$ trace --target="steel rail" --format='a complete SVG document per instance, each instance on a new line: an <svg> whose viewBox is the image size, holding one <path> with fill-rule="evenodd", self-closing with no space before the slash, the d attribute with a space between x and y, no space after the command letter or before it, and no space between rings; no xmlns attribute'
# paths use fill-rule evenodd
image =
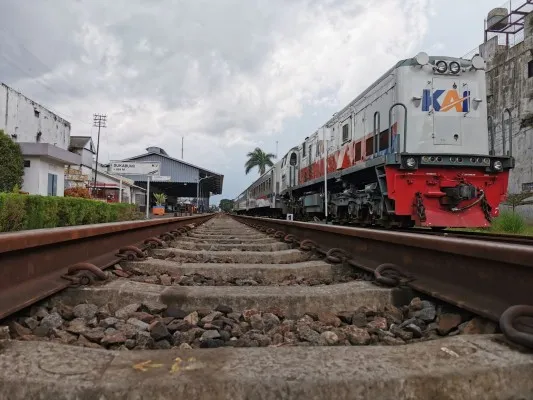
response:
<svg viewBox="0 0 533 400"><path fill-rule="evenodd" d="M183 234L187 225L203 223L214 216L214 213L196 216L162 218L145 221L132 221L24 231L0 234L0 319L20 310L69 286L74 282L80 282L79 274L93 276L98 279L106 279L102 270L111 266L122 260L126 256L134 257L142 256L142 248L161 245L161 238L170 239L175 236Z"/></svg>
<svg viewBox="0 0 533 400"><path fill-rule="evenodd" d="M287 241L299 240L301 248L319 246L321 254L328 254L330 259L342 260L354 266L373 273L383 281L387 281L381 275L381 269L396 269L399 276L406 278L403 283L415 290L450 303L496 322L501 322L500 318L511 306L524 305L533 310L533 246L428 235L424 234L378 230L240 216L232 216L237 220L279 237L285 237ZM533 346L533 315L531 311L519 321L530 337L528 345ZM506 316L505 321L512 320ZM516 312L512 316L516 318Z"/></svg>

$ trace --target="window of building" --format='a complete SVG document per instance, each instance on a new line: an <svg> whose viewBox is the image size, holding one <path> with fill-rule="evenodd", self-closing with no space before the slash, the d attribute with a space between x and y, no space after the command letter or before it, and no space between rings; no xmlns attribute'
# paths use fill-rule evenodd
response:
<svg viewBox="0 0 533 400"><path fill-rule="evenodd" d="M31 165L31 164L30 160L24 160L24 166L25 168L29 168Z"/></svg>
<svg viewBox="0 0 533 400"><path fill-rule="evenodd" d="M528 182L530 183L523 183L522 186L522 191L525 192L533 192L533 182Z"/></svg>
<svg viewBox="0 0 533 400"><path fill-rule="evenodd" d="M34 116L38 118L39 117L40 113L38 110L34 109Z"/></svg>
<svg viewBox="0 0 533 400"><path fill-rule="evenodd" d="M529 78L533 77L533 60L532 60L528 62L528 78Z"/></svg>
<svg viewBox="0 0 533 400"><path fill-rule="evenodd" d="M47 191L48 196L57 196L57 175L55 174L48 173L48 193Z"/></svg>

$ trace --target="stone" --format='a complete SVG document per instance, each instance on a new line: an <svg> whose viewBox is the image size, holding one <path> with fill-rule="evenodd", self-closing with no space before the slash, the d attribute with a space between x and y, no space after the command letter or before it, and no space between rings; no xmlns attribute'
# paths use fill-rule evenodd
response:
<svg viewBox="0 0 533 400"><path fill-rule="evenodd" d="M359 328L353 325L349 325L345 327L344 326L343 330L347 338L352 345L365 345L369 343L371 339L370 334L364 329Z"/></svg>
<svg viewBox="0 0 533 400"><path fill-rule="evenodd" d="M347 324L351 324L352 322L352 318L353 312L347 311L344 311L337 313L337 317L343 322Z"/></svg>
<svg viewBox="0 0 533 400"><path fill-rule="evenodd" d="M370 329L379 329L386 330L387 328L387 322L386 318L382 317L374 317L374 319L367 324L367 327Z"/></svg>
<svg viewBox="0 0 533 400"><path fill-rule="evenodd" d="M87 326L92 327L90 328L94 328L98 326L98 321L97 317L95 317L93 318L88 321L87 322Z"/></svg>
<svg viewBox="0 0 533 400"><path fill-rule="evenodd" d="M274 314L275 315L279 318L285 318L286 316L286 314L284 310L279 307L275 306L272 306L265 309L265 312Z"/></svg>
<svg viewBox="0 0 533 400"><path fill-rule="evenodd" d="M247 309L242 312L242 315L245 321L248 322L249 322L252 315L260 314L260 312L256 309Z"/></svg>
<svg viewBox="0 0 533 400"><path fill-rule="evenodd" d="M146 309L149 313L154 314L158 314L165 310L168 307L164 304L156 301L146 301L142 303L142 307Z"/></svg>
<svg viewBox="0 0 533 400"><path fill-rule="evenodd" d="M98 311L98 307L96 305L92 304L87 304L83 303L85 304L79 304L74 307L72 311L75 317L78 318L82 318L86 320L89 320L95 317Z"/></svg>
<svg viewBox="0 0 533 400"><path fill-rule="evenodd" d="M458 326L460 333L465 334L492 334L496 332L497 328L496 324L491 321L483 319L479 317L476 317Z"/></svg>
<svg viewBox="0 0 533 400"><path fill-rule="evenodd" d="M115 317L108 317L100 321L99 325L105 328L114 327L120 320Z"/></svg>
<svg viewBox="0 0 533 400"><path fill-rule="evenodd" d="M200 318L202 318L206 316L212 312L212 309L208 308L200 308L196 310L199 317Z"/></svg>
<svg viewBox="0 0 533 400"><path fill-rule="evenodd" d="M139 330L144 331L148 331L149 327L150 329L150 324L147 323L140 320L136 318L130 318L127 320L127 324L129 324L133 326Z"/></svg>
<svg viewBox="0 0 533 400"><path fill-rule="evenodd" d="M409 309L413 311L418 311L422 309L423 308L423 304L420 298L418 297L416 297L412 299L409 305Z"/></svg>
<svg viewBox="0 0 533 400"><path fill-rule="evenodd" d="M272 335L272 345L279 345L283 343L284 342L284 338L282 334L278 333L274 333L276 334Z"/></svg>
<svg viewBox="0 0 533 400"><path fill-rule="evenodd" d="M203 348L216 348L224 346L225 342L223 340L219 339L208 339L200 343L200 347Z"/></svg>
<svg viewBox="0 0 533 400"><path fill-rule="evenodd" d="M157 284L159 280L157 276L144 276L143 278L143 282L153 284Z"/></svg>
<svg viewBox="0 0 533 400"><path fill-rule="evenodd" d="M34 317L40 320L49 314L47 309L45 307L41 306L34 306L31 308L30 315L32 317Z"/></svg>
<svg viewBox="0 0 533 400"><path fill-rule="evenodd" d="M40 326L50 329L57 328L63 325L63 319L57 312L53 312L42 319L41 322Z"/></svg>
<svg viewBox="0 0 533 400"><path fill-rule="evenodd" d="M221 317L223 314L223 313L218 311L214 311L202 318L201 321L204 323L208 323L212 322L217 318Z"/></svg>
<svg viewBox="0 0 533 400"><path fill-rule="evenodd" d="M86 325L85 320L82 318L76 318L69 322L69 323L66 328L65 328L68 332L76 334L80 334L85 331L89 329Z"/></svg>
<svg viewBox="0 0 533 400"><path fill-rule="evenodd" d="M10 323L10 329L18 336L22 336L29 335L32 333L31 330L23 326L17 322L15 321L14 321Z"/></svg>
<svg viewBox="0 0 533 400"><path fill-rule="evenodd" d="M107 344L109 345L122 343L126 342L127 338L126 337L123 333L119 331L115 331L115 332L111 334L107 334L102 338L101 343L103 344Z"/></svg>
<svg viewBox="0 0 533 400"><path fill-rule="evenodd" d="M225 341L229 341L231 337L231 336L230 332L223 330L221 331L219 331L220 336L220 340L221 339Z"/></svg>
<svg viewBox="0 0 533 400"><path fill-rule="evenodd" d="M100 328L95 328L82 332L82 335L90 341L93 342L99 342L104 336L104 329L99 327Z"/></svg>
<svg viewBox="0 0 533 400"><path fill-rule="evenodd" d="M339 340L338 336L335 332L329 331L325 331L320 334L321 339L328 345L333 345L337 344Z"/></svg>
<svg viewBox="0 0 533 400"><path fill-rule="evenodd" d="M388 335L381 338L381 342L387 345L401 345L406 343L400 338L389 336Z"/></svg>
<svg viewBox="0 0 533 400"><path fill-rule="evenodd" d="M264 330L265 326L263 320L263 319L260 314L255 314L250 317L250 321L249 322L252 328L253 329L261 331Z"/></svg>
<svg viewBox="0 0 533 400"><path fill-rule="evenodd" d="M166 350L171 348L171 345L168 340L164 340L164 339L155 342L154 347L155 349L159 349Z"/></svg>
<svg viewBox="0 0 533 400"><path fill-rule="evenodd" d="M185 331L189 329L193 326L188 322L184 320L180 320L176 319L171 322L171 323L167 325L167 329L172 332L177 331Z"/></svg>
<svg viewBox="0 0 533 400"><path fill-rule="evenodd" d="M25 326L31 330L36 328L39 324L39 322L36 318L30 317L26 317L28 318L24 318L22 322L23 322Z"/></svg>
<svg viewBox="0 0 533 400"><path fill-rule="evenodd" d="M178 305L173 303L173 304L168 305L168 306L163 312L163 316L166 317L171 317L181 319L185 318L189 313L181 309Z"/></svg>
<svg viewBox="0 0 533 400"><path fill-rule="evenodd" d="M322 322L328 326L338 327L341 325L341 321L339 317L333 313L325 311L323 312L319 312L317 316L319 321Z"/></svg>
<svg viewBox="0 0 533 400"><path fill-rule="evenodd" d="M102 319L112 316L112 314L109 308L109 306L110 305L106 304L101 307L98 310L97 315L96 313L97 318Z"/></svg>
<svg viewBox="0 0 533 400"><path fill-rule="evenodd" d="M104 332L104 336L108 335L112 335L115 334L118 330L112 327L105 329Z"/></svg>
<svg viewBox="0 0 533 400"><path fill-rule="evenodd" d="M135 336L135 339L136 347L142 349L152 348L154 344L154 340L148 332L144 331L138 331Z"/></svg>
<svg viewBox="0 0 533 400"><path fill-rule="evenodd" d="M413 332L409 332L402 329L396 326L392 327L391 328L391 333L393 333L396 337L400 338L405 341L411 340L413 337Z"/></svg>
<svg viewBox="0 0 533 400"><path fill-rule="evenodd" d="M320 334L312 329L307 325L299 325L296 330L298 335L300 339L316 344L319 342L320 338Z"/></svg>
<svg viewBox="0 0 533 400"><path fill-rule="evenodd" d="M76 343L84 347L91 348L96 348L98 349L102 348L99 344L95 343L94 343L90 341L82 335L80 335Z"/></svg>
<svg viewBox="0 0 533 400"><path fill-rule="evenodd" d="M0 326L0 340L7 340L11 339L10 334L10 330L9 326Z"/></svg>
<svg viewBox="0 0 533 400"><path fill-rule="evenodd" d="M150 324L149 331L150 329L150 334L155 341L157 341L165 338L169 336L170 336L170 334L166 326L160 321L155 321Z"/></svg>
<svg viewBox="0 0 533 400"><path fill-rule="evenodd" d="M436 315L436 309L431 307L428 307L416 312L414 314L415 317L420 319L425 322L431 322L435 319Z"/></svg>
<svg viewBox="0 0 533 400"><path fill-rule="evenodd" d="M126 348L131 350L132 349L135 347L136 343L134 339L127 339L125 342L125 346Z"/></svg>
<svg viewBox="0 0 533 400"><path fill-rule="evenodd" d="M197 325L199 320L199 315L197 311L195 311L191 313L184 318L184 321L188 322L191 325Z"/></svg>
<svg viewBox="0 0 533 400"><path fill-rule="evenodd" d="M233 313L228 313L227 317L237 322L241 322L240 321L241 314L240 313L232 312Z"/></svg>
<svg viewBox="0 0 533 400"><path fill-rule="evenodd" d="M280 320L275 314L271 313L263 313L262 318L264 325L264 330L268 332L276 327L280 325Z"/></svg>
<svg viewBox="0 0 533 400"><path fill-rule="evenodd" d="M137 303L133 303L121 308L114 312L116 317L121 319L126 320L130 317L132 313L136 312L140 307L141 305Z"/></svg>
<svg viewBox="0 0 533 400"><path fill-rule="evenodd" d="M383 315L387 320L389 324L399 324L402 322L403 318L403 314L401 310L394 306L390 305L389 305L385 307Z"/></svg>
<svg viewBox="0 0 533 400"><path fill-rule="evenodd" d="M51 333L53 328L52 328L49 326L45 325L41 325L39 326L33 330L33 335L40 337L46 337Z"/></svg>
<svg viewBox="0 0 533 400"><path fill-rule="evenodd" d="M181 342L192 343L195 339L200 338L204 331L204 329L197 327L195 327L185 332L182 332L181 337Z"/></svg>
<svg viewBox="0 0 533 400"><path fill-rule="evenodd" d="M437 331L440 335L445 335L454 329L458 327L461 323L461 315L454 313L444 313L439 316Z"/></svg>
<svg viewBox="0 0 533 400"><path fill-rule="evenodd" d="M155 318L156 317L151 314L144 312L140 311L142 312L137 312L131 313L129 317L131 318L135 318L141 321L150 324Z"/></svg>
<svg viewBox="0 0 533 400"><path fill-rule="evenodd" d="M201 337L200 338L201 341L203 341L211 339L216 339L220 338L220 333L216 330L207 330L203 332Z"/></svg>
<svg viewBox="0 0 533 400"><path fill-rule="evenodd" d="M351 324L359 328L361 328L366 327L367 323L367 321L366 314L362 312L356 312L352 314L352 320Z"/></svg>
<svg viewBox="0 0 533 400"><path fill-rule="evenodd" d="M179 349L184 350L189 350L193 348L187 343L183 343L179 345Z"/></svg>
<svg viewBox="0 0 533 400"><path fill-rule="evenodd" d="M72 344L76 342L77 342L77 336L60 329L53 329L53 334L63 343L68 344Z"/></svg>
<svg viewBox="0 0 533 400"><path fill-rule="evenodd" d="M224 314L229 314L233 312L233 309L229 306L221 304L215 308L215 312L216 311L220 312Z"/></svg>
<svg viewBox="0 0 533 400"><path fill-rule="evenodd" d="M57 307L57 311L62 317L63 318L67 320L71 320L76 317L75 316L73 312L73 307L66 305L62 303L59 303Z"/></svg>
<svg viewBox="0 0 533 400"><path fill-rule="evenodd" d="M414 338L421 338L423 334L421 328L417 325L413 323L406 325L403 329L408 332L410 332L412 333Z"/></svg>

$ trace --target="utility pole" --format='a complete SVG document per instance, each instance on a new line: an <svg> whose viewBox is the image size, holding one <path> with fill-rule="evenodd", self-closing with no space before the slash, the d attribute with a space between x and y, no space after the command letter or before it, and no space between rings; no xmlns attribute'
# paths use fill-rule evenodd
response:
<svg viewBox="0 0 533 400"><path fill-rule="evenodd" d="M278 159L278 141L276 141L276 159Z"/></svg>
<svg viewBox="0 0 533 400"><path fill-rule="evenodd" d="M100 130L102 127L106 128L106 120L107 116L106 115L98 114L93 114L93 126L98 127L98 139L97 143L96 162L93 193L96 191L97 174L98 168L99 147L100 135Z"/></svg>
<svg viewBox="0 0 533 400"><path fill-rule="evenodd" d="M182 142L181 155L182 161L183 159L183 154L184 140L183 135L182 137Z"/></svg>

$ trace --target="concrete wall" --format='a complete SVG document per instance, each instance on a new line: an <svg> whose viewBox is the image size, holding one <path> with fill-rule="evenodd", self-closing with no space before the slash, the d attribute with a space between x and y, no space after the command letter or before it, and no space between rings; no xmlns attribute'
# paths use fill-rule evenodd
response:
<svg viewBox="0 0 533 400"><path fill-rule="evenodd" d="M30 166L24 168L24 173L22 190L34 194L48 196L48 173L56 175L56 196L64 196L64 168L63 164L56 164L52 163L48 160L41 159L40 157L25 157L24 159L30 161Z"/></svg>
<svg viewBox="0 0 533 400"><path fill-rule="evenodd" d="M16 135L15 141L20 142L37 142L50 143L63 149L67 150L70 142L70 132L71 128L70 123L28 98L3 84L0 84L0 128L10 136ZM41 137L37 139L37 132L41 132Z"/></svg>

